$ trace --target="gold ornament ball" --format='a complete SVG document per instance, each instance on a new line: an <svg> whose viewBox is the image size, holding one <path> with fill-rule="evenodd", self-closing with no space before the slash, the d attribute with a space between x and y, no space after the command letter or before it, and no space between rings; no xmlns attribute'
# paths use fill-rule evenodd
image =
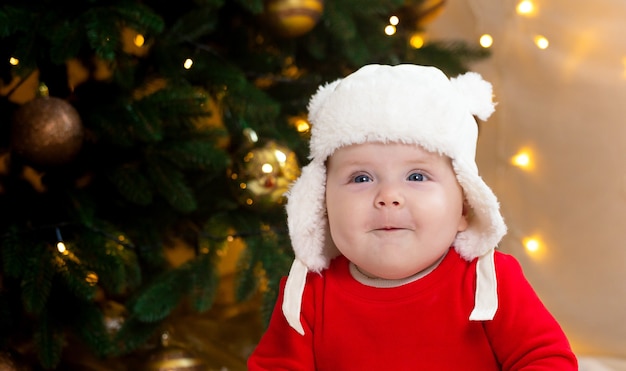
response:
<svg viewBox="0 0 626 371"><path fill-rule="evenodd" d="M147 361L143 370L148 371L207 371L209 370L203 360L197 357L191 352L184 348L177 346L164 346L156 349L148 356Z"/></svg>
<svg viewBox="0 0 626 371"><path fill-rule="evenodd" d="M324 6L323 0L268 0L265 4L265 15L267 22L279 36L290 38L300 36L312 30L319 20L323 12Z"/></svg>
<svg viewBox="0 0 626 371"><path fill-rule="evenodd" d="M80 117L78 113L71 104L62 99L53 97L38 97L20 106L13 119L11 143L13 151L35 165L44 166L51 166L65 164L74 158L82 147L84 131Z"/></svg>
<svg viewBox="0 0 626 371"><path fill-rule="evenodd" d="M236 197L239 203L254 210L265 211L273 209L284 204L285 199L284 195L290 187L291 183L297 179L300 174L300 169L296 154L288 148L269 140L267 143L239 152L228 173Z"/></svg>

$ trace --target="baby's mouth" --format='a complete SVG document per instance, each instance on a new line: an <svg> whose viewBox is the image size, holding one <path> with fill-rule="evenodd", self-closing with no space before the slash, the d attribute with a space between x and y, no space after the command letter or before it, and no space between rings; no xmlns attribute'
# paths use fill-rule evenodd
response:
<svg viewBox="0 0 626 371"><path fill-rule="evenodd" d="M386 226L378 228L378 230L385 231L391 231L405 229L403 228L391 226Z"/></svg>

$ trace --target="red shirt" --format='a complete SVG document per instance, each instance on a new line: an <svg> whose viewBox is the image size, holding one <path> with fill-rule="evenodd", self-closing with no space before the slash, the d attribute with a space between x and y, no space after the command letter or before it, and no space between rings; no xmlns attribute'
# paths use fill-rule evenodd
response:
<svg viewBox="0 0 626 371"><path fill-rule="evenodd" d="M278 300L268 328L248 361L248 370L445 370L542 370L577 371L577 360L562 329L540 300L524 276L520 264L511 256L496 251L495 260L499 306L494 319L490 321L470 321L469 316L474 306L476 274L476 259L468 263L452 249L435 270L416 281L395 288L376 288L361 284L351 276L347 259L342 255L332 260L330 267L319 274L309 272L303 296L301 320L305 331L304 337L290 327L283 315L281 308L285 280L282 281Z"/></svg>

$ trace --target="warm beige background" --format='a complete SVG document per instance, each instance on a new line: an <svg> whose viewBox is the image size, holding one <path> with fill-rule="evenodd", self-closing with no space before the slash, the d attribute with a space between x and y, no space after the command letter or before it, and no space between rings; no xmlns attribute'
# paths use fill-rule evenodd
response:
<svg viewBox="0 0 626 371"><path fill-rule="evenodd" d="M490 59L471 66L493 83L498 106L495 115L481 127L478 160L483 176L498 195L510 231L501 244L501 249L518 257L523 265L528 277L545 303L561 323L583 362L581 369L626 370L626 219L626 0L534 0L536 13L528 18L515 14L516 0L449 0L443 13L428 26L430 36L437 39L460 38L476 43L481 33L490 33L495 39ZM524 147L533 151L534 170L525 171L511 165L509 159ZM533 255L526 252L520 241L527 235L538 235L545 244L541 253ZM538 49L532 41L537 33L549 38L550 46L544 50ZM625 363L611 361L592 365L600 357L614 357Z"/></svg>

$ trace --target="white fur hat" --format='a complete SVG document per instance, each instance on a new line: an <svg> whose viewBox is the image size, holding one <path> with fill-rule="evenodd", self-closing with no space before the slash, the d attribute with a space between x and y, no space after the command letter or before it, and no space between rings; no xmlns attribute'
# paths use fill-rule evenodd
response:
<svg viewBox="0 0 626 371"><path fill-rule="evenodd" d="M304 333L300 320L301 303L307 272L319 272L328 267L331 259L340 254L330 237L325 209L326 159L339 147L366 142L397 142L418 145L429 151L443 154L450 158L458 181L472 210L468 228L457 235L454 244L456 251L467 261L479 258L477 268L477 288L474 311L470 315L470 320L491 320L497 308L496 278L493 262L493 250L507 231L496 197L479 175L475 159L478 126L474 116L484 121L493 113L492 86L477 73L469 72L451 79L436 67L403 64L394 66L380 65L367 65L346 77L320 87L309 102L309 119L312 125L310 145L310 163L302 169L300 176L287 193L287 212L289 233L296 258L289 273L282 309L290 325L300 333Z"/></svg>

